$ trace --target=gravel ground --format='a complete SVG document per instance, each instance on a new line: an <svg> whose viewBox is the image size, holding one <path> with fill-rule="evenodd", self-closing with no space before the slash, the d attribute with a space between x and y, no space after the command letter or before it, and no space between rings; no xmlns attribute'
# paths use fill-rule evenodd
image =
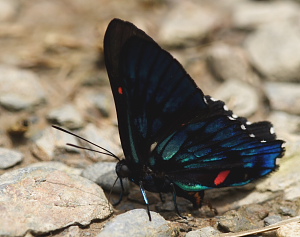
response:
<svg viewBox="0 0 300 237"><path fill-rule="evenodd" d="M0 236L202 236L218 236L225 233L232 233L236 236L243 231L255 230L288 220L293 222L282 224L281 228L259 234L259 236L300 236L299 216L300 212L300 180L299 176L300 154L300 1L202 0L198 1L154 0L125 1L91 0L82 1L66 0L0 0L0 179ZM52 124L63 126L108 149L118 156L122 156L113 101L103 60L103 36L108 23L115 17L130 21L146 32L180 61L204 93L225 101L228 107L238 115L248 117L250 121L269 120L273 123L279 138L286 141L286 155L281 160L280 168L265 179L243 187L209 190L206 194L204 205L200 210L194 210L188 201L178 198L179 211L188 219L181 219L175 214L171 195L166 195L164 204L156 194L148 193L153 222L149 223L142 196L136 186L126 183L126 190L128 194L120 205L114 208L109 204L118 199L120 187L116 186L110 196L109 192L115 179L114 159L101 154L83 151L64 145L68 143L87 146L69 135L53 129ZM242 236L251 236L251 232Z"/></svg>

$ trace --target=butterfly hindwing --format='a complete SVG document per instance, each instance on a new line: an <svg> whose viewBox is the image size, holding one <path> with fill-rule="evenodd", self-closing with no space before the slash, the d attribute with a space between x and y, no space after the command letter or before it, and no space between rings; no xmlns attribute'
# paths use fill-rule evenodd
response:
<svg viewBox="0 0 300 237"><path fill-rule="evenodd" d="M169 136L156 147L150 160L155 170L165 166L164 170L171 180L181 188L187 191L199 191L218 187L243 185L250 182L271 172L277 168L276 159L282 156L284 150L282 147L283 141L276 139L271 123L267 122L261 122L249 124L246 119L234 116L230 110L224 110L224 103L221 101L212 101L207 97L209 108L214 110L207 115L197 117Z"/></svg>

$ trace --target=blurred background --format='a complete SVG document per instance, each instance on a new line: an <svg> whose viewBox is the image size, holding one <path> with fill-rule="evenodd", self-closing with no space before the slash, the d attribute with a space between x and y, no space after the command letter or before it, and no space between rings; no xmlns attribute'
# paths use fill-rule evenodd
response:
<svg viewBox="0 0 300 237"><path fill-rule="evenodd" d="M225 101L228 107L238 115L248 117L250 121L269 120L274 124L278 137L287 141L287 157L299 156L300 134L300 1L281 0L276 1L232 0L185 0L130 0L126 1L94 0L0 0L0 146L20 152L23 156L13 162L1 161L0 174L36 163L50 161L58 161L81 170L96 162L102 161L116 161L110 157L65 146L67 142L80 144L75 138L52 129L51 124L57 124L75 132L122 157L113 100L103 58L103 37L107 26L111 19L118 18L131 22L143 30L179 61L195 81L204 93Z"/></svg>

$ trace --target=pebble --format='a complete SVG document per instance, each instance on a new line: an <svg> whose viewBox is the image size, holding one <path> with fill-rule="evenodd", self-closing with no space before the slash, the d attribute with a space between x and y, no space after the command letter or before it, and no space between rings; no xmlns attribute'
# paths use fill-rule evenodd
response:
<svg viewBox="0 0 300 237"><path fill-rule="evenodd" d="M210 4L196 3L198 2L187 0L189 1L177 1L168 12L160 26L159 34L159 38L163 44L169 45L176 46L184 44L185 45L189 43L189 41L199 41L220 24L222 23L221 18L222 12L220 12L215 8L208 5Z"/></svg>
<svg viewBox="0 0 300 237"><path fill-rule="evenodd" d="M270 101L271 107L274 110L286 112L291 114L300 115L300 84L292 83L272 82L268 82L264 84L265 91L267 96Z"/></svg>
<svg viewBox="0 0 300 237"><path fill-rule="evenodd" d="M259 98L258 93L254 87L245 82L238 80L229 80L222 84L218 89L213 92L213 97L217 98L225 102L228 108L233 111L236 115L240 116L247 117L254 114L258 109L260 101Z"/></svg>
<svg viewBox="0 0 300 237"><path fill-rule="evenodd" d="M269 24L261 27L255 32L248 36L245 42L245 46L255 67L270 80L283 81L300 81L300 54L294 52L300 52L300 26L291 22L274 22L274 24Z"/></svg>
<svg viewBox="0 0 300 237"><path fill-rule="evenodd" d="M226 212L223 216L217 217L218 221L218 228L226 232L237 232L253 229L258 227L256 226L249 220L236 211L235 210L231 210L231 211Z"/></svg>
<svg viewBox="0 0 300 237"><path fill-rule="evenodd" d="M292 20L298 18L300 9L298 4L292 1L271 1L267 2L263 1L241 1L237 3L233 9L232 18L233 27L234 26L241 29L254 29L259 26L275 22L279 22Z"/></svg>
<svg viewBox="0 0 300 237"><path fill-rule="evenodd" d="M57 155L63 153L64 151L75 152L79 152L79 150L70 146L65 145L68 143L70 143L75 145L79 145L77 140L75 137L63 132L51 127L49 127L40 132L39 136L33 139L33 145L31 146L31 150L34 154L36 156L40 159L44 161L50 161L54 159Z"/></svg>
<svg viewBox="0 0 300 237"><path fill-rule="evenodd" d="M282 221L282 217L279 215L272 215L270 216L269 216L265 218L264 217L264 222L265 226L268 226L276 223Z"/></svg>
<svg viewBox="0 0 300 237"><path fill-rule="evenodd" d="M276 130L276 132L283 133L283 132L293 134L291 133L297 134L295 133L299 133L300 123L300 116L295 115L280 111L273 111L268 118L268 120L272 121L273 124Z"/></svg>
<svg viewBox="0 0 300 237"><path fill-rule="evenodd" d="M280 227L276 232L276 236L279 237L294 237L299 236L300 230L300 223L291 223Z"/></svg>
<svg viewBox="0 0 300 237"><path fill-rule="evenodd" d="M81 175L86 178L92 181L97 183L99 185L105 190L109 191L113 190L111 191L118 193L122 192L120 182L116 182L115 186L113 188L113 185L116 179L117 179L117 175L115 170L116 164L115 162L98 162L84 169ZM123 179L124 193L128 193L130 187L128 179Z"/></svg>
<svg viewBox="0 0 300 237"><path fill-rule="evenodd" d="M159 214L155 212L151 212L152 221L149 221L149 218L145 209L136 209L127 212L123 214L117 216L112 220L106 224L104 228L96 237L108 237L115 236L113 237L134 236L138 237L147 236L168 237L173 236L172 234L173 230L169 226L167 221Z"/></svg>
<svg viewBox="0 0 300 237"><path fill-rule="evenodd" d="M284 215L285 216L295 217L297 215L297 211L288 207L280 206L282 207L279 207L280 214Z"/></svg>
<svg viewBox="0 0 300 237"><path fill-rule="evenodd" d="M206 227L205 227L198 230L188 232L185 237L215 237L213 236L218 237L221 233L221 232L210 226Z"/></svg>
<svg viewBox="0 0 300 237"><path fill-rule="evenodd" d="M98 128L93 124L88 124L82 131L81 129L80 135L86 139L104 148L119 157L122 157L123 152L120 143L119 135L117 127L110 125L105 126L105 125L102 126ZM92 159L96 161L116 161L116 158L103 154L90 151L87 151L86 154ZM101 150L96 147L89 144L86 144L87 147L101 151Z"/></svg>
<svg viewBox="0 0 300 237"><path fill-rule="evenodd" d="M19 2L14 0L0 0L0 22L2 22L7 21L12 19L17 15Z"/></svg>
<svg viewBox="0 0 300 237"><path fill-rule="evenodd" d="M15 111L20 110L29 109L46 102L46 95L37 75L30 71L2 65L0 65L0 84L2 85L0 88L0 104L4 107L9 110Z"/></svg>
<svg viewBox="0 0 300 237"><path fill-rule="evenodd" d="M78 111L73 105L69 104L65 105L62 106L62 107L55 109L49 112L48 116L48 120L52 122L60 125L65 127L69 129L78 129L83 127L84 123L83 117L81 115Z"/></svg>
<svg viewBox="0 0 300 237"><path fill-rule="evenodd" d="M112 209L107 200L101 188L89 180L76 175L70 175L64 172L54 169L37 167L27 167L8 172L0 176L0 224L0 236L23 236L27 232L40 233L46 233L52 231L59 230L70 225L79 224L83 226L89 225L93 219L105 219L112 213Z"/></svg>
<svg viewBox="0 0 300 237"><path fill-rule="evenodd" d="M256 82L259 80L256 74L252 70L249 64L248 58L246 52L242 48L223 43L217 43L210 47L207 53L207 61L210 69L216 78L222 80L226 81L233 80L238 80L246 82Z"/></svg>
<svg viewBox="0 0 300 237"><path fill-rule="evenodd" d="M90 116L94 114L100 118L96 117L96 119L101 119L101 117L96 113L94 111L100 112L101 116L104 117L109 117L114 109L115 104L114 106L113 98L110 88L106 88L107 90L97 88L97 90L82 90L79 94L78 92L76 96L74 102L76 106L80 111L84 111L86 113Z"/></svg>
<svg viewBox="0 0 300 237"><path fill-rule="evenodd" d="M22 153L12 150L4 148L0 148L0 169L6 169L12 167L17 164L23 161L24 157Z"/></svg>

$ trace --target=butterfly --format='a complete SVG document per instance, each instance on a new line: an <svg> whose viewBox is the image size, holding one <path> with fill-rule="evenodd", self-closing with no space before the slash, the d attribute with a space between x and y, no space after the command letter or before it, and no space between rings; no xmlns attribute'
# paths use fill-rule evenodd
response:
<svg viewBox="0 0 300 237"><path fill-rule="evenodd" d="M116 172L122 185L122 179L127 178L139 186L147 207L148 215L151 221L148 201L145 190L157 193L172 193L176 212L180 215L176 201L177 196L187 199L197 208L201 206L204 195L204 190L229 186L238 186L246 184L270 173L277 168L276 159L284 155L283 140L277 140L272 124L266 121L251 123L245 118L237 116L230 111L223 102L204 95L178 61L156 43L151 37L131 23L118 19L113 19L109 24L104 37L104 51L105 63L116 106L120 138L125 158L119 161L116 166Z"/></svg>

